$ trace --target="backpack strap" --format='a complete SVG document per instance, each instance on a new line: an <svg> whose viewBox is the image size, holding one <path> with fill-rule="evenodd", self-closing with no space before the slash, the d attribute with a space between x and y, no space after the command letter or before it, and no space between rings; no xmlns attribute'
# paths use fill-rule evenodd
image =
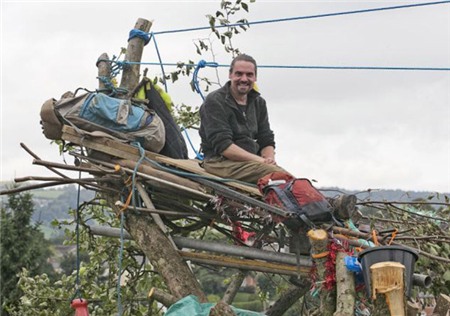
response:
<svg viewBox="0 0 450 316"><path fill-rule="evenodd" d="M266 192L270 190L273 190L277 195L282 203L288 210L293 211L300 209L298 205L295 201L295 204L292 199L292 195L279 187L278 185L268 186L264 191Z"/></svg>

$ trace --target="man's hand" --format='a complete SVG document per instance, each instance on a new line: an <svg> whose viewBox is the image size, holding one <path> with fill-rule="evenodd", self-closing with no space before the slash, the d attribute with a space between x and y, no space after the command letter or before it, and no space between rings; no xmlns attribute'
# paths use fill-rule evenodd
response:
<svg viewBox="0 0 450 316"><path fill-rule="evenodd" d="M277 165L277 164L275 160L275 151L273 146L266 146L268 147L264 147L261 151L261 155L263 159L264 157L264 163L268 164Z"/></svg>
<svg viewBox="0 0 450 316"><path fill-rule="evenodd" d="M264 163L273 165L277 165L276 160L275 162L274 158L269 157L265 158L263 156L264 162Z"/></svg>

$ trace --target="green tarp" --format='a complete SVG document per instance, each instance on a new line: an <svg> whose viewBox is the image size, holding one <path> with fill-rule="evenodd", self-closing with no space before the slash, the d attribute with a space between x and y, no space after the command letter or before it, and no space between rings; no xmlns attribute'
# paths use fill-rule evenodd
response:
<svg viewBox="0 0 450 316"><path fill-rule="evenodd" d="M165 314L165 316L208 316L211 308L215 306L215 303L200 303L195 295L190 295L178 301L169 308ZM265 314L252 311L249 311L235 308L231 306L233 310L237 316L261 316Z"/></svg>

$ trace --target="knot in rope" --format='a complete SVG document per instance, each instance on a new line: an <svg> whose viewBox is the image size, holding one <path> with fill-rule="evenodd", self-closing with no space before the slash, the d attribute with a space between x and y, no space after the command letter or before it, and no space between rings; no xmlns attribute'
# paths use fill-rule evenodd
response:
<svg viewBox="0 0 450 316"><path fill-rule="evenodd" d="M147 33L141 30L137 29L132 29L129 34L128 42L129 41L132 39L137 37L142 39L143 41L144 39L144 45L146 45L150 42L151 36Z"/></svg>
<svg viewBox="0 0 450 316"><path fill-rule="evenodd" d="M200 60L197 64L195 69L193 75L192 83L194 88L197 93L199 93L203 100L204 100L204 97L199 86L198 75L200 68L205 68L206 66L213 67L218 67L218 63L214 62L207 62L204 60Z"/></svg>

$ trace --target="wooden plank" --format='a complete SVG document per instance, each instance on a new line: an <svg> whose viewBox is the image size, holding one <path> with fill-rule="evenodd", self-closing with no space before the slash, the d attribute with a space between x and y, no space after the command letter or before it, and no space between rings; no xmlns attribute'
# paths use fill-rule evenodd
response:
<svg viewBox="0 0 450 316"><path fill-rule="evenodd" d="M123 142L105 137L95 136L91 133L86 132L86 134L82 135L75 130L75 128L65 125L63 128L63 132L62 139L69 142L108 154L115 157L132 160L133 161L138 161L141 155L138 148ZM175 159L168 157L149 151L145 151L145 157L158 163L165 164L181 169L185 171L213 179L220 180L221 178L208 173L201 168L198 163L200 161L193 159ZM240 183L234 182L226 182L225 185L233 187L255 196L261 196L261 195L257 188Z"/></svg>

